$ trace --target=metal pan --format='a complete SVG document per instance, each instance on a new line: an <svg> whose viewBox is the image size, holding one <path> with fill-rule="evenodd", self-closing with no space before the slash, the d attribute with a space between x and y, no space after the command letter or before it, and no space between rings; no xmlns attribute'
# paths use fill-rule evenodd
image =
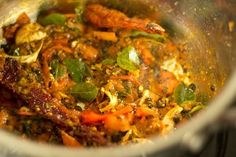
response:
<svg viewBox="0 0 236 157"><path fill-rule="evenodd" d="M127 11L131 14L142 14L142 16L151 16L155 19L157 15L161 22L168 30L171 36L174 41L185 43L189 57L187 61L192 65L191 69L194 74L194 79L205 92L209 92L209 85L213 83L217 85L218 93L205 110L194 117L189 122L168 135L164 137L154 136L152 139L153 143L150 143L103 148L75 149L36 143L32 141L25 140L0 130L0 154L8 156L50 157L54 156L61 157L65 156L70 157L76 156L91 157L97 156L108 157L145 156L150 155L155 153L155 156L181 156L184 150L189 150L193 152L199 151L202 147L205 140L210 133L218 128L223 120L233 120L235 113L230 106L236 95L236 28L232 27L236 20L236 2L233 0L180 0L173 1L169 0L161 1L163 0L129 0L125 1L115 0L96 0L96 2L115 7L124 11ZM34 21L40 11L58 5L72 5L76 0L66 0L62 1L52 0L0 0L0 28L13 22L20 13L27 12ZM0 44L5 42L1 35L1 28L0 30ZM227 110L231 110L230 114ZM224 86L222 82L225 82Z"/></svg>

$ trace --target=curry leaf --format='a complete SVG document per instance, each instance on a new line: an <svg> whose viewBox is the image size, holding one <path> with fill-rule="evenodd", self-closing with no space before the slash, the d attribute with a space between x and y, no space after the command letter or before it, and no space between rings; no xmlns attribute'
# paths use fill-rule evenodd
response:
<svg viewBox="0 0 236 157"><path fill-rule="evenodd" d="M62 14L57 13L54 13L50 14L41 20L40 21L41 24L46 25L55 24L60 25L64 25L65 21L66 21L66 17Z"/></svg>
<svg viewBox="0 0 236 157"><path fill-rule="evenodd" d="M84 8L82 7L77 7L76 9L75 7L75 12L77 16L77 21L81 23L83 22L83 16L82 16L84 12Z"/></svg>
<svg viewBox="0 0 236 157"><path fill-rule="evenodd" d="M200 104L196 106L189 112L189 114L193 114L203 109L204 107L205 109L205 105L201 104Z"/></svg>
<svg viewBox="0 0 236 157"><path fill-rule="evenodd" d="M164 36L159 34L152 34L140 31L135 31L137 30L133 31L132 30L130 37L139 37L140 36L153 39L159 42L164 42L166 40Z"/></svg>
<svg viewBox="0 0 236 157"><path fill-rule="evenodd" d="M80 99L82 101L90 102L94 100L96 97L98 92L98 88L94 85L90 83L80 83L76 85L72 88L71 93L73 95Z"/></svg>
<svg viewBox="0 0 236 157"><path fill-rule="evenodd" d="M64 66L60 64L58 60L54 59L56 60L51 60L53 61L49 64L51 64L52 72L52 73L56 80L62 76L64 75L66 70Z"/></svg>
<svg viewBox="0 0 236 157"><path fill-rule="evenodd" d="M75 9L75 12L77 16L77 21L81 23L83 23L83 13L84 13L87 1L88 0L79 0L78 3L78 4Z"/></svg>
<svg viewBox="0 0 236 157"><path fill-rule="evenodd" d="M87 70L88 72L86 64L80 60L76 59L66 59L64 62L64 63L66 66L71 77L74 81L78 83L82 82L83 79L86 74L87 76Z"/></svg>
<svg viewBox="0 0 236 157"><path fill-rule="evenodd" d="M101 63L104 65L114 65L115 64L115 60L114 60L110 58L106 58L108 59L104 59Z"/></svg>
<svg viewBox="0 0 236 157"><path fill-rule="evenodd" d="M182 83L178 85L174 92L174 98L175 100L179 105L185 102L186 101L195 101L196 97L195 93L192 89L187 87Z"/></svg>
<svg viewBox="0 0 236 157"><path fill-rule="evenodd" d="M117 60L117 64L122 68L131 72L132 72L138 69L139 64L140 66L140 61L137 53L134 47L130 46L126 48L125 48L119 53L118 54Z"/></svg>

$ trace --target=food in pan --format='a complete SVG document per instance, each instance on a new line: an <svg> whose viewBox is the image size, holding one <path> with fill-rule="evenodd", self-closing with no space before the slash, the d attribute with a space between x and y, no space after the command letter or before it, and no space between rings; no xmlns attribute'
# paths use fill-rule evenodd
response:
<svg viewBox="0 0 236 157"><path fill-rule="evenodd" d="M186 70L188 66L182 60L185 54L181 52L180 45L173 43L169 38L164 28L152 20L139 17L131 17L120 11L97 4L89 4L84 7L77 7L74 12L67 13L51 10L40 16L36 22L32 22L24 12L20 15L15 23L4 27L3 35L7 43L1 46L0 55L0 83L5 88L1 90L0 127L24 138L28 138L37 141L64 145L72 147L87 147L108 146L122 144L144 142L148 140L150 136L155 134L164 135L176 128L179 124L183 123L189 119L198 111L205 107L205 103L199 98L201 94L195 84L191 80L191 74Z"/></svg>

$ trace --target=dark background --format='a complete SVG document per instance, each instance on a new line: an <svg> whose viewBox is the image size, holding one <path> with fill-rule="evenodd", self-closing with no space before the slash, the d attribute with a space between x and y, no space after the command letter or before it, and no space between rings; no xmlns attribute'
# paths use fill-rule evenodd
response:
<svg viewBox="0 0 236 157"><path fill-rule="evenodd" d="M230 127L224 127L218 132L210 136L207 142L203 147L202 151L196 154L189 153L185 153L184 157L236 157L236 128Z"/></svg>

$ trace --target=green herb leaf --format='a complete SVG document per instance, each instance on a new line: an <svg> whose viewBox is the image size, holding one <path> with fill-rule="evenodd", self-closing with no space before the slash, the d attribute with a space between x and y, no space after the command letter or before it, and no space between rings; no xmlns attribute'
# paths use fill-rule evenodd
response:
<svg viewBox="0 0 236 157"><path fill-rule="evenodd" d="M82 7L77 7L76 9L75 7L75 12L77 16L77 21L81 23L83 23L83 15L82 17L84 10L84 8Z"/></svg>
<svg viewBox="0 0 236 157"><path fill-rule="evenodd" d="M94 85L90 83L80 83L76 85L72 88L71 93L73 95L77 97L82 101L90 102L94 100L96 97L98 92L98 88Z"/></svg>
<svg viewBox="0 0 236 157"><path fill-rule="evenodd" d="M139 64L140 66L140 61L137 53L134 47L130 46L126 48L125 48L119 53L118 54L117 60L117 64L122 68L131 72L132 72L138 69Z"/></svg>
<svg viewBox="0 0 236 157"><path fill-rule="evenodd" d="M196 106L189 112L190 115L194 114L199 111L203 109L204 107L205 109L205 105L201 104L200 104Z"/></svg>
<svg viewBox="0 0 236 157"><path fill-rule="evenodd" d="M66 59L64 62L64 63L66 66L70 75L74 81L78 83L82 82L82 81L84 77L84 76L88 74L88 69L86 64L80 60L76 59Z"/></svg>
<svg viewBox="0 0 236 157"><path fill-rule="evenodd" d="M52 73L54 77L56 80L64 75L66 70L64 66L60 64L58 60L54 59L56 60L52 60L52 62L50 64L52 69Z"/></svg>
<svg viewBox="0 0 236 157"><path fill-rule="evenodd" d="M194 91L191 89L187 87L182 83L178 85L174 92L174 98L175 100L179 105L185 102L186 101L194 101L196 100L196 96Z"/></svg>
<svg viewBox="0 0 236 157"><path fill-rule="evenodd" d="M108 59L104 59L101 63L104 65L114 65L115 64L115 60L110 58L106 58Z"/></svg>
<svg viewBox="0 0 236 157"><path fill-rule="evenodd" d="M83 14L86 6L87 0L80 0L78 3L77 7L75 8L75 12L77 16L77 21L81 23L83 23Z"/></svg>
<svg viewBox="0 0 236 157"><path fill-rule="evenodd" d="M140 31L135 31L137 30L133 31L132 32L130 36L131 37L136 37L143 36L144 37L153 39L159 42L164 42L166 40L165 37L159 34L152 34Z"/></svg>
<svg viewBox="0 0 236 157"><path fill-rule="evenodd" d="M41 24L44 25L56 24L57 25L64 25L66 21L66 17L62 14L57 13L53 13L47 16L41 20L40 21Z"/></svg>

